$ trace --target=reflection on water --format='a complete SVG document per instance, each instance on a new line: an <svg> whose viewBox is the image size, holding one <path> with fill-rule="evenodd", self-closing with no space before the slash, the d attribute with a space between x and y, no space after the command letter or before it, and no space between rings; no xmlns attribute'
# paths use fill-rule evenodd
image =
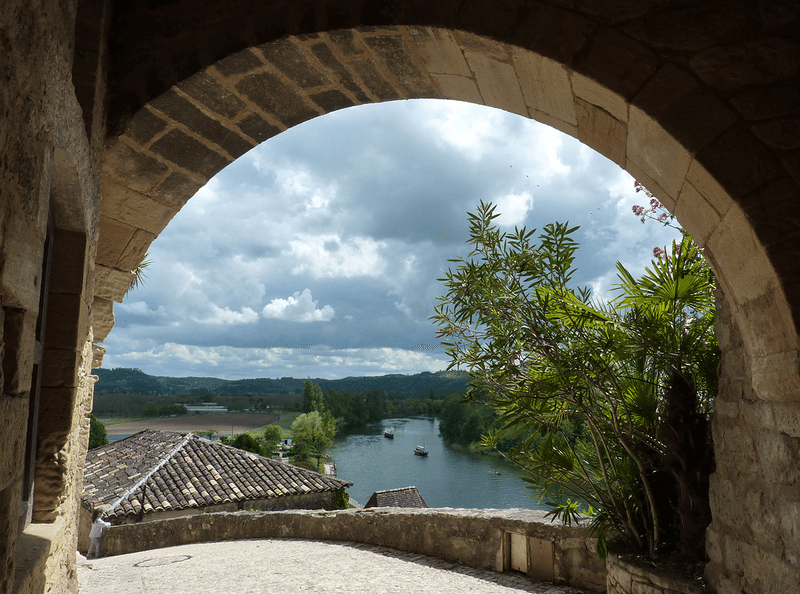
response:
<svg viewBox="0 0 800 594"><path fill-rule="evenodd" d="M348 491L353 498L363 505L375 491L411 486L416 486L430 507L475 508L517 508L538 509L537 498L530 499L531 492L521 478L516 468L506 463L497 464L490 460L456 452L444 444L438 430L439 420L434 418L385 419L382 423L369 425L362 433L349 435L337 440L329 453L336 464L338 478L355 483ZM428 457L414 456L414 450L417 445L422 445L430 452ZM385 430L394 431L394 439L385 438L383 434Z"/></svg>

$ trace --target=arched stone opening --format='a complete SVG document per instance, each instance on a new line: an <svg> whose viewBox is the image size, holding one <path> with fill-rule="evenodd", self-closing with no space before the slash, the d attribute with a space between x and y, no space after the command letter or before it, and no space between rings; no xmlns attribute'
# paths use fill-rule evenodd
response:
<svg viewBox="0 0 800 594"><path fill-rule="evenodd" d="M526 3L520 20L507 5L491 10L475 1L456 15L448 3L438 12L404 4L368 9L301 4L277 18L243 26L229 48L214 40L203 51L180 53L199 41L174 35L159 46L169 56L184 56L172 65L121 66L116 72L110 122L120 132L105 155L95 297L95 336L102 341L113 324L112 302L121 300L130 283L130 272L159 232L203 183L248 149L293 125L339 108L362 103L416 97L461 99L498 107L542 121L574 136L629 171L657 195L707 250L728 300L730 316L723 340L727 348L716 428L719 467L712 496L715 517L709 542L715 585L741 590L756 585L763 591L778 590L798 575L797 497L793 494L800 422L795 314L800 303L796 290L795 204L798 196L797 136L786 117L796 113L797 46L784 34L795 15L760 16L758 33L736 24L737 10L717 30L709 24L683 36L681 26L692 21L685 8L656 10L648 4L566 10L539 3ZM709 3L697 22L723 14ZM448 26L443 28L401 25L417 21ZM375 26L338 30L329 23ZM752 492L753 505L741 503Z"/></svg>

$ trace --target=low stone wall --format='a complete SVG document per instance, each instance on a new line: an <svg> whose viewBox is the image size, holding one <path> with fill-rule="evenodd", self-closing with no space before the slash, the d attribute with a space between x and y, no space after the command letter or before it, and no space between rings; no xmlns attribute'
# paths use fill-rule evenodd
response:
<svg viewBox="0 0 800 594"><path fill-rule="evenodd" d="M500 510L371 508L358 510L249 512L204 514L143 523L109 527L103 538L102 545L105 556L192 543L261 538L295 538L319 540L360 542L428 555L469 566L500 571L519 571L535 579L602 592L606 590L606 569L595 553L596 540L588 536L583 528L552 522L544 517L544 512L518 509Z"/></svg>
<svg viewBox="0 0 800 594"><path fill-rule="evenodd" d="M712 594L712 590L703 587L689 581L685 578L631 564L609 553L607 560L607 594L627 594L634 593L657 594Z"/></svg>

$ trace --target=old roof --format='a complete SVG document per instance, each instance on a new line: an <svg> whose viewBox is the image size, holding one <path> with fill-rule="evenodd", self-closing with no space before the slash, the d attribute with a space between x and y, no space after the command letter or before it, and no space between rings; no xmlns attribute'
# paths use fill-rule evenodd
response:
<svg viewBox="0 0 800 594"><path fill-rule="evenodd" d="M332 491L349 487L352 483L267 458L194 435L158 430L146 430L129 437L89 451L86 458L83 498L94 504L109 506L102 516L111 520L141 513L144 500L144 513L180 510L234 502L259 500L277 497Z"/></svg>
<svg viewBox="0 0 800 594"><path fill-rule="evenodd" d="M374 492L364 507L399 507L428 508L428 506L415 486Z"/></svg>

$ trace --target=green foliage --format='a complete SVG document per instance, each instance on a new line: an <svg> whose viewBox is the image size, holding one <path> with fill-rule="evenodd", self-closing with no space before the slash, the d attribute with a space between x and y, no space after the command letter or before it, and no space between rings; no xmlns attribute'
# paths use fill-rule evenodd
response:
<svg viewBox="0 0 800 594"><path fill-rule="evenodd" d="M687 237L656 259L639 280L618 264L618 295L610 304L591 300L590 289L570 286L577 243L571 238L577 228L561 223L547 224L535 242L533 230L519 229L502 234L493 223L496 208L482 203L477 214L469 214L471 253L443 278L447 290L433 316L452 366L466 368L473 380L467 399L488 404L497 412L497 426L484 436L484 444L498 449L504 431L514 431L521 439L508 456L527 471L532 486L549 497L553 515L570 522L581 515L579 500L591 506L591 527L599 537L601 554L608 534L618 534L630 549L654 556L658 551L678 549L688 557L703 555L703 533L710 517L707 485L713 462L708 419L716 387L716 363L720 357L714 336L714 279L698 248ZM476 413L457 429L469 435L482 423Z"/></svg>
<svg viewBox="0 0 800 594"><path fill-rule="evenodd" d="M317 458L317 467L324 452L333 444L333 439L336 433L336 421L329 412L321 413L317 410L302 414L296 418L291 427L294 446L293 450L300 462L312 455Z"/></svg>
<svg viewBox="0 0 800 594"><path fill-rule="evenodd" d="M90 433L88 449L92 449L109 443L107 436L106 429L103 423L98 420L93 414L89 414L90 424Z"/></svg>
<svg viewBox="0 0 800 594"><path fill-rule="evenodd" d="M264 455L264 450L262 441L247 433L240 434L237 434L228 444L239 449L260 455Z"/></svg>
<svg viewBox="0 0 800 594"><path fill-rule="evenodd" d="M321 411L323 407L323 394L319 386L312 382L311 378L307 378L304 384L302 413L307 413L315 411Z"/></svg>
<svg viewBox="0 0 800 594"><path fill-rule="evenodd" d="M272 424L265 427L264 432L263 439L265 444L269 445L271 444L273 448L277 444L283 439L283 431L282 427L276 424Z"/></svg>
<svg viewBox="0 0 800 594"><path fill-rule="evenodd" d="M168 396L183 396L179 398L163 399L171 402L177 400L196 400L205 395L210 395L212 400L234 409L248 408L247 400L237 400L233 397L244 396L262 400L265 406L271 406L283 409L300 411L305 380L287 377L281 378L255 378L234 380L206 377L173 377L151 376L138 369L122 368L101 368L94 370L99 379L95 386L95 393ZM466 373L457 371L432 373L426 372L411 375L391 374L382 376L352 377L334 380L318 379L311 380L325 392L332 390L343 390L355 393L361 393L373 389L383 390L389 399L419 398L428 396L432 389L438 394L461 392L466 389L469 379Z"/></svg>
<svg viewBox="0 0 800 594"><path fill-rule="evenodd" d="M209 429L205 430L201 430L193 431L192 433L197 436L206 438L207 439L212 439L217 433L218 435L218 430L214 429Z"/></svg>
<svg viewBox="0 0 800 594"><path fill-rule="evenodd" d="M349 509L349 496L344 489L339 489L333 492L333 501L332 505L330 509L334 510L341 509Z"/></svg>

